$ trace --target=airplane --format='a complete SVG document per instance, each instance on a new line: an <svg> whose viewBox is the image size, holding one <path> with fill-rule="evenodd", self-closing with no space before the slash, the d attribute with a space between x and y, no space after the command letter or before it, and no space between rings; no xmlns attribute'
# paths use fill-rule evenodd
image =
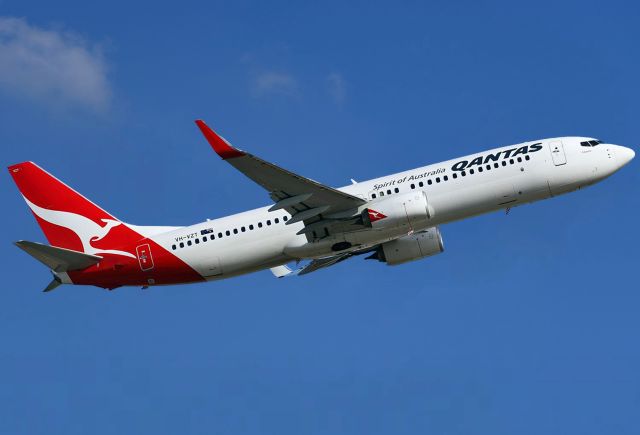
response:
<svg viewBox="0 0 640 435"><path fill-rule="evenodd" d="M560 137L527 142L498 148L361 182L338 188L333 188L292 172L232 146L199 119L196 124L214 151L224 160L268 192L272 204L260 208L188 226L138 226L119 220L32 162L18 163L7 168L50 245L22 240L14 244L51 269L53 280L43 291L48 292L62 284L91 285L110 290L123 286L153 286L213 281L268 269L278 278L304 275L360 255L393 266L439 254L444 248L440 225L572 192L603 180L630 162L636 156L632 149L586 137Z"/></svg>

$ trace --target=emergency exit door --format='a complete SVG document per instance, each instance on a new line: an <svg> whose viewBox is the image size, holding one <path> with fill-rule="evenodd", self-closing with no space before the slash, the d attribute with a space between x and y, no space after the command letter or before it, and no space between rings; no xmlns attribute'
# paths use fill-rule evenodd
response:
<svg viewBox="0 0 640 435"><path fill-rule="evenodd" d="M562 142L560 141L551 141L549 144L554 165L558 166L566 164L566 157Z"/></svg>

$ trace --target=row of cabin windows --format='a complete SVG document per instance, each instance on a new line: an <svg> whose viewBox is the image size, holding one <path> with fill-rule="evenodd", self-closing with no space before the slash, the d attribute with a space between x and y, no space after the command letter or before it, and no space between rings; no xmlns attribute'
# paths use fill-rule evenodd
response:
<svg viewBox="0 0 640 435"><path fill-rule="evenodd" d="M207 235L203 235L201 239L197 237L193 240L189 240L172 245L172 250L175 250L179 248L183 248L186 246L198 245L201 241L203 242L212 241L216 239L215 231L211 230L204 230L200 232L209 234ZM256 228L252 223L250 225L232 229L217 233L217 238L219 239L225 236L229 236L233 233L234 234L243 233L247 231L252 231ZM257 222L257 228L261 228L272 225L272 221L270 219L265 221L265 223L261 222ZM273 221L274 224L279 224L281 219L275 218ZM282 221L285 222L289 219L286 215L282 217Z"/></svg>
<svg viewBox="0 0 640 435"><path fill-rule="evenodd" d="M486 164L486 166L479 166L474 169L469 169L468 173L472 175L474 174L476 170L481 174L484 170L488 171L492 169L492 164ZM513 165L517 162L519 163L523 162L523 158L521 157L509 159L508 164L506 160L504 160L500 163L503 167L509 164ZM449 176L445 175L442 177L435 177L435 183L445 182L449 180ZM378 195L381 197L385 196L385 192L382 190L377 193L372 193L371 196L374 200ZM434 182L433 178L426 181L426 185L432 185ZM493 163L493 168L497 169L501 165L497 162ZM463 178L467 175L467 171L462 170L460 174ZM458 178L458 173L454 172L452 175L453 180ZM421 180L417 185L420 187L424 187L425 183ZM386 189L386 194L391 196L392 190L390 189ZM531 156L525 154L524 160L529 161ZM399 188L395 187L392 191L399 194ZM416 188L416 184L411 184L410 186L411 190Z"/></svg>

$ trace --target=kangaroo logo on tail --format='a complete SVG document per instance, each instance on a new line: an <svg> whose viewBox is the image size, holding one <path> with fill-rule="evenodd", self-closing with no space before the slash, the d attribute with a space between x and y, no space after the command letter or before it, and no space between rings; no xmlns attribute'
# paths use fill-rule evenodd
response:
<svg viewBox="0 0 640 435"><path fill-rule="evenodd" d="M70 230L76 234L82 243L84 253L93 255L106 254L120 255L132 258L137 258L132 254L126 251L114 250L109 250L94 248L91 243L102 239L107 236L111 229L122 224L122 222L112 219L101 219L106 225L101 226L92 220L81 215L69 212L42 208L33 203L23 196L25 200L33 212L40 218L52 224L66 228Z"/></svg>

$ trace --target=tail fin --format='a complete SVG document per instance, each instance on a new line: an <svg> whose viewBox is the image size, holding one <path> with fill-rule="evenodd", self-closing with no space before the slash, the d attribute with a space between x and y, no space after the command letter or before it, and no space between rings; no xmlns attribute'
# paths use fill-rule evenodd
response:
<svg viewBox="0 0 640 435"><path fill-rule="evenodd" d="M93 255L103 253L108 253L136 258L131 253L106 249L108 247L122 246L138 236L119 220L32 162L24 162L8 167L9 171L22 195L35 216L38 223L51 245Z"/></svg>

